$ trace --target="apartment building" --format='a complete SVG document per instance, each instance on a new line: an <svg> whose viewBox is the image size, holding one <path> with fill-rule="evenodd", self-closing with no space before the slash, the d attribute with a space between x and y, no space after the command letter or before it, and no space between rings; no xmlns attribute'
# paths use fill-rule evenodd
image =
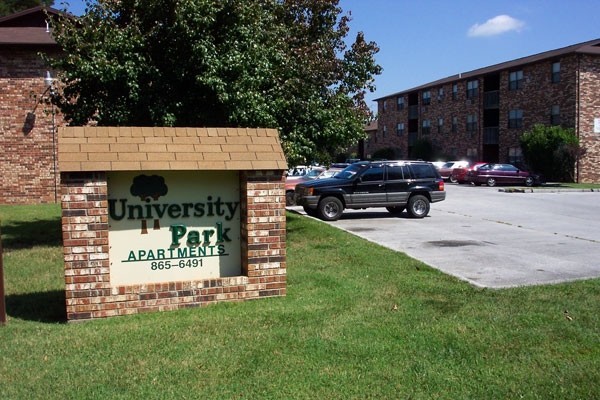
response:
<svg viewBox="0 0 600 400"><path fill-rule="evenodd" d="M600 39L585 42L452 76L376 99L378 103L378 130L371 134L365 146L366 155L382 147L394 147L399 158L411 158L415 145L420 140L428 141L437 153L448 159L469 159L475 161L519 163L523 160L518 138L535 124L556 125L574 129L586 154L577 162L576 175L578 182L600 182L600 76Z"/></svg>
<svg viewBox="0 0 600 400"><path fill-rule="evenodd" d="M56 162L57 146L56 127L64 122L57 109L49 101L52 81L48 75L49 69L40 54L45 54L53 56L60 54L60 49L52 37L47 15L41 6L0 18L0 173L3 177L0 181L0 204L28 204L57 202L60 176ZM47 8L47 13L51 15L59 14L58 10Z"/></svg>

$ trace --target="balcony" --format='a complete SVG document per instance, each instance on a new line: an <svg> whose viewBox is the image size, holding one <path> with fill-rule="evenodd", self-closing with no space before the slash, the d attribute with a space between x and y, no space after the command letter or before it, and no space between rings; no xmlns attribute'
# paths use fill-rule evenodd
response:
<svg viewBox="0 0 600 400"><path fill-rule="evenodd" d="M500 91L497 90L493 91L489 91L484 93L484 109L494 109L499 108L499 92Z"/></svg>
<svg viewBox="0 0 600 400"><path fill-rule="evenodd" d="M410 105L408 108L408 118L411 119L418 119L419 113L419 109L418 105Z"/></svg>
<svg viewBox="0 0 600 400"><path fill-rule="evenodd" d="M485 127L487 128L483 128L483 144L488 145L494 145L499 144L499 127Z"/></svg>
<svg viewBox="0 0 600 400"><path fill-rule="evenodd" d="M409 132L408 137L408 145L410 146L414 145L418 138L418 132Z"/></svg>

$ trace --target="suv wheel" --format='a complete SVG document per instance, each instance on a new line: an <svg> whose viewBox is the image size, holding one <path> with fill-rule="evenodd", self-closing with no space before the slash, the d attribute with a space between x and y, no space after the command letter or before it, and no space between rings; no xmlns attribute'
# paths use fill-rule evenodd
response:
<svg viewBox="0 0 600 400"><path fill-rule="evenodd" d="M410 217L415 218L422 218L428 215L430 209L430 205L429 201L426 196L420 195L415 195L410 197L408 204L407 211Z"/></svg>
<svg viewBox="0 0 600 400"><path fill-rule="evenodd" d="M450 182L453 183L458 183L458 181L456 177L457 176L451 175L450 178Z"/></svg>
<svg viewBox="0 0 600 400"><path fill-rule="evenodd" d="M321 219L328 221L333 221L338 220L341 216L343 212L343 204L338 198L330 196L323 199L319 202L318 209L318 214Z"/></svg>
<svg viewBox="0 0 600 400"><path fill-rule="evenodd" d="M391 207L386 207L387 211L394 215L398 215L402 213L403 210L404 212L405 207L397 206L389 206Z"/></svg>
<svg viewBox="0 0 600 400"><path fill-rule="evenodd" d="M286 194L286 206L293 206L295 205L294 192L295 191L287 191Z"/></svg>

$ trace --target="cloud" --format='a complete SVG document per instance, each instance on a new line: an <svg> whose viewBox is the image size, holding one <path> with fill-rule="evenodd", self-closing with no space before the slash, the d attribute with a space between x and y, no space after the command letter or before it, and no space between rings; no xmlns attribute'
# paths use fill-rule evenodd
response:
<svg viewBox="0 0 600 400"><path fill-rule="evenodd" d="M471 37L492 36L502 34L511 31L519 32L525 27L525 22L506 15L500 15L486 21L484 24L476 24L471 27L468 32L468 36Z"/></svg>

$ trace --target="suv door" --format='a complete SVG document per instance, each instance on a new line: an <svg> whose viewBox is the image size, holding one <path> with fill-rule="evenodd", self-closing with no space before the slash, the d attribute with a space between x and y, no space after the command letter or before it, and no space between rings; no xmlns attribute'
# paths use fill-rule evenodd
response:
<svg viewBox="0 0 600 400"><path fill-rule="evenodd" d="M385 184L387 196L387 202L390 204L394 204L403 205L407 202L409 194L408 190L410 183L410 172L407 165L387 165L386 172L386 179Z"/></svg>
<svg viewBox="0 0 600 400"><path fill-rule="evenodd" d="M382 165L374 165L364 170L359 177L355 180L354 192L348 196L350 200L350 204L354 207L363 205L368 206L372 206L375 204L385 204L386 200L386 191L384 179L384 169Z"/></svg>

